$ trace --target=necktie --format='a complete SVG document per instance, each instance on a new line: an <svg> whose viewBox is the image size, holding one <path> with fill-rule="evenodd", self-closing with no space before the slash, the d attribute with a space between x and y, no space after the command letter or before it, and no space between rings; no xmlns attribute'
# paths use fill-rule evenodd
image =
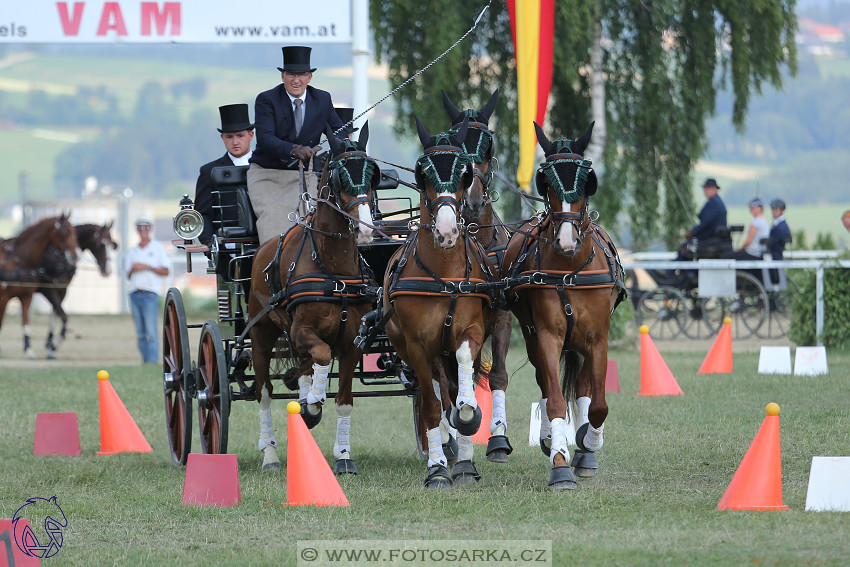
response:
<svg viewBox="0 0 850 567"><path fill-rule="evenodd" d="M299 99L294 99L295 109L294 114L296 129L296 135L300 134L301 129L303 124L303 110L302 108L303 100Z"/></svg>

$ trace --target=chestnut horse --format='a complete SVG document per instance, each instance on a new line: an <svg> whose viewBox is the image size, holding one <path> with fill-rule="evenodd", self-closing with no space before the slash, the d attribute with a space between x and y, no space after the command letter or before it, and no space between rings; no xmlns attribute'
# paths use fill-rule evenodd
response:
<svg viewBox="0 0 850 567"><path fill-rule="evenodd" d="M272 392L269 370L273 349L281 334L288 343L295 366L287 371L283 381L291 388L300 388L301 412L308 426L313 428L321 420L331 360L337 358L339 365L339 388L336 396L337 430L334 454L338 459L334 468L336 474L357 473L351 454L349 435L353 399L352 390L353 372L363 353L352 344L358 330L357 321L372 308L377 298L377 285L369 276L369 269L358 253L357 244L370 244L373 238L372 215L373 191L380 179L380 171L375 161L367 156L368 126L367 122L362 128L357 142L336 138L328 126L326 131L331 149L331 158L320 181L314 211L278 239L271 239L260 246L253 260L249 313L251 320L265 314L250 330L257 400L260 404L260 429L259 448L264 454L262 470L279 470L281 466L277 455L270 408Z"/></svg>
<svg viewBox="0 0 850 567"><path fill-rule="evenodd" d="M453 486L453 479L447 470L448 460L443 450L440 429L442 406L438 392L440 367L445 370L454 401L449 421L462 435L473 435L480 425L481 411L477 406L474 391L476 373L480 372L480 353L489 319L492 300L489 289L492 270L482 248L464 229L459 213L463 193L471 184L474 176L471 159L461 147L469 124L466 117L456 133L431 136L416 117L417 130L425 152L416 161L415 175L420 197L420 224L390 260L384 279L383 311L391 315L385 327L386 334L400 356L413 370L421 392L421 418L426 432L428 451L428 470L425 482L426 487L442 488ZM472 461L458 461L453 472L464 475L479 476Z"/></svg>
<svg viewBox="0 0 850 567"><path fill-rule="evenodd" d="M597 180L590 161L581 157L591 138L593 123L577 141L561 138L551 143L535 122L538 141L546 157L536 176L537 189L546 202L546 212L525 224L511 237L501 272L508 286L506 297L524 335L528 357L534 368L541 395L542 425L539 444L553 464L548 485L554 489L575 489L577 485L571 466L575 467L577 476L594 476L599 465L593 452L602 447L604 421L608 412L605 396L608 335L611 315L617 304L625 297L623 272L615 246L605 231L593 222L588 211L588 200L597 191ZM578 446L571 464L568 459L567 432L571 420L577 427L576 440ZM577 408L575 420L568 418L567 400L574 400Z"/></svg>
<svg viewBox="0 0 850 567"><path fill-rule="evenodd" d="M1 327L8 301L14 297L20 297L23 313L28 313L33 294L45 272L44 268L40 266L46 258L59 257L62 261L73 264L76 260L78 243L75 229L68 220L70 215L64 213L60 216L45 218L27 227L16 237L0 242L0 325ZM29 335L28 320L24 325L24 336Z"/></svg>
<svg viewBox="0 0 850 567"><path fill-rule="evenodd" d="M498 89L492 95L482 110L471 109L459 110L446 93L442 91L444 107L452 123L450 134L459 128L465 117L469 117L467 133L462 145L473 161L474 181L464 193L461 203L461 214L469 231L485 250L494 267L494 273L498 273L510 235L493 209L490 186L493 176L492 166L493 156L493 133L489 128L489 121L498 99ZM492 314L491 328L487 330L491 337L492 365L487 375L492 398L492 417L489 428L491 434L486 450L487 460L494 462L506 462L512 449L507 436L507 420L505 398L508 380L505 361L510 342L512 315L507 309L495 309ZM461 435L458 439L459 447L458 460L471 460L472 442L470 437ZM451 450L447 419L441 421L441 433L445 450Z"/></svg>

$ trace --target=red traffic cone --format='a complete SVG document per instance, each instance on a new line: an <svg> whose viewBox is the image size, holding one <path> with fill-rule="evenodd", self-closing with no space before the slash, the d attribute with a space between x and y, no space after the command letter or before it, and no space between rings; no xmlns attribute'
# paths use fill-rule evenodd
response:
<svg viewBox="0 0 850 567"><path fill-rule="evenodd" d="M287 458L287 502L282 504L292 506L306 505L329 506L350 506L348 501L332 471L299 413L301 409L299 402L292 401L287 405L288 417Z"/></svg>
<svg viewBox="0 0 850 567"><path fill-rule="evenodd" d="M17 567L41 567L39 556L50 552L59 553L55 547L46 548L42 546L53 544L53 539L44 542L37 540L28 519L24 517L18 517L17 520L9 519L0 519L0 532L5 549L0 556L0 566ZM40 537L44 540L48 537L43 534L43 528L38 528Z"/></svg>
<svg viewBox="0 0 850 567"><path fill-rule="evenodd" d="M698 371L698 374L707 374L732 373L733 369L731 317L725 317L723 324L713 344Z"/></svg>
<svg viewBox="0 0 850 567"><path fill-rule="evenodd" d="M782 493L779 406L770 402L766 407L766 416L750 447L746 453L717 507L718 510L785 510L789 507L782 504Z"/></svg>
<svg viewBox="0 0 850 567"><path fill-rule="evenodd" d="M226 507L241 504L241 494L239 482L237 458L235 454L189 454L186 467L182 500L182 505L213 506Z"/></svg>
<svg viewBox="0 0 850 567"><path fill-rule="evenodd" d="M608 393L620 393L620 384L618 374L618 366L616 360L608 360L607 363L606 375L605 392Z"/></svg>
<svg viewBox="0 0 850 567"><path fill-rule="evenodd" d="M481 410L482 415L481 424L477 432L471 436L473 444L478 444L487 445L489 441L490 435L489 425L492 418L492 394L489 385L488 374L482 374L478 385L475 390L476 403Z"/></svg>
<svg viewBox="0 0 850 567"><path fill-rule="evenodd" d="M33 455L40 456L50 455L77 456L81 454L81 450L77 418L77 414L72 412L63 413L37 413L34 441Z"/></svg>
<svg viewBox="0 0 850 567"><path fill-rule="evenodd" d="M649 334L649 328L643 324L640 328L640 371L641 389L638 395L647 396L674 395L682 395L683 392L654 344Z"/></svg>
<svg viewBox="0 0 850 567"><path fill-rule="evenodd" d="M99 384L100 427L101 435L101 451L96 455L110 455L125 452L152 452L152 449L109 381L109 373L102 369L97 375Z"/></svg>

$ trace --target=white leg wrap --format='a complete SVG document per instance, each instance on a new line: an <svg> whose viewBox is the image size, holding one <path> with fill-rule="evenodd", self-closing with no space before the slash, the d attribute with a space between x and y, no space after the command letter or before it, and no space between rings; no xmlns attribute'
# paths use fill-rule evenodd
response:
<svg viewBox="0 0 850 567"><path fill-rule="evenodd" d="M435 395L438 400L442 400L441 395L441 390L440 383L438 380L432 379L432 385Z"/></svg>
<svg viewBox="0 0 850 567"><path fill-rule="evenodd" d="M312 375L303 375L299 377L299 400L306 400L309 392L312 380Z"/></svg>
<svg viewBox="0 0 850 567"><path fill-rule="evenodd" d="M471 461L473 457L474 447L470 436L459 435L457 438L458 446L458 461Z"/></svg>
<svg viewBox="0 0 850 567"><path fill-rule="evenodd" d="M603 436L604 422L598 430L591 425L588 426L588 431L584 439L584 446L590 451L598 451L603 445Z"/></svg>
<svg viewBox="0 0 850 567"><path fill-rule="evenodd" d="M273 431L271 410L266 409L261 409L259 412L261 431L258 446L258 450L263 451L268 446L275 448L277 447L277 442Z"/></svg>
<svg viewBox="0 0 850 567"><path fill-rule="evenodd" d="M591 401L589 397L583 396L576 399L577 415L575 423L576 427L577 428L589 421L588 416L588 412Z"/></svg>
<svg viewBox="0 0 850 567"><path fill-rule="evenodd" d="M552 434L551 427L551 423L548 417L546 405L548 400L544 398L540 400L539 404L539 408L541 419L540 439L544 439L551 438Z"/></svg>
<svg viewBox="0 0 850 567"><path fill-rule="evenodd" d="M451 434L457 437L457 433L455 429L451 427L445 415L443 413L440 423L439 427L441 439L441 443L447 443L449 440Z"/></svg>
<svg viewBox="0 0 850 567"><path fill-rule="evenodd" d="M491 435L506 435L507 425L506 411L505 394L504 390L492 390L492 418L489 426Z"/></svg>
<svg viewBox="0 0 850 567"><path fill-rule="evenodd" d="M567 424L564 418L554 418L551 422L552 443L551 447L550 460L553 464L556 455L560 453L569 463L569 455L567 445L567 435L566 430Z"/></svg>
<svg viewBox="0 0 850 567"><path fill-rule="evenodd" d="M337 421L337 432L333 450L334 456L338 459L343 458L350 459L350 430L352 405L336 405Z"/></svg>
<svg viewBox="0 0 850 567"><path fill-rule="evenodd" d="M456 352L456 356L458 364L458 385L459 389L456 401L457 408L462 411L466 405L476 408L477 404L474 391L475 387L473 377L474 372L473 363L470 350L467 342L464 342ZM469 417L464 417L464 421L471 418L471 413Z"/></svg>
<svg viewBox="0 0 850 567"><path fill-rule="evenodd" d="M426 433L428 440L428 467L438 465L447 466L447 460L443 452L439 428L428 429Z"/></svg>
<svg viewBox="0 0 850 567"><path fill-rule="evenodd" d="M322 366L314 363L312 382L307 398L307 404L324 404L326 400L326 395L327 379L329 371L329 366Z"/></svg>

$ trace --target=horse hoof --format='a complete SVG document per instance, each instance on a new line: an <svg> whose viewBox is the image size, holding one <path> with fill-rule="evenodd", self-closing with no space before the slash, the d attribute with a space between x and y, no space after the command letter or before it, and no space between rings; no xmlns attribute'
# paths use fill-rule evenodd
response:
<svg viewBox="0 0 850 567"><path fill-rule="evenodd" d="M445 466L439 465L430 466L428 470L428 475L425 480L425 488L450 488L454 485L452 479Z"/></svg>
<svg viewBox="0 0 850 567"><path fill-rule="evenodd" d="M49 360L56 360L57 358L56 354L52 352L51 352L47 354L46 358Z"/></svg>
<svg viewBox="0 0 850 567"><path fill-rule="evenodd" d="M353 460L349 459L341 459L343 458L337 460L333 468L334 475L338 476L346 474L354 475L358 475L358 470Z"/></svg>
<svg viewBox="0 0 850 567"><path fill-rule="evenodd" d="M494 435L489 438L486 452L487 460L491 462L502 463L508 463L508 455L512 453L512 448L507 437L503 435Z"/></svg>
<svg viewBox="0 0 850 567"><path fill-rule="evenodd" d="M322 408L320 405L318 413L314 414L311 413L308 408L308 404L305 402L301 402L301 414L305 423L310 430L320 423L322 416Z"/></svg>
<svg viewBox="0 0 850 567"><path fill-rule="evenodd" d="M546 438L541 438L539 441L539 445L541 450L545 456L549 457L551 454L551 436Z"/></svg>
<svg viewBox="0 0 850 567"><path fill-rule="evenodd" d="M575 440L578 448L583 451L588 451L584 444L584 440L589 428L589 423L583 423L576 431Z"/></svg>
<svg viewBox="0 0 850 567"><path fill-rule="evenodd" d="M577 482L572 470L569 466L556 466L551 469L548 486L554 490L573 490L577 488Z"/></svg>
<svg viewBox="0 0 850 567"><path fill-rule="evenodd" d="M450 425L456 429L461 435L472 436L477 432L480 426L482 418L482 413L480 408L476 406L472 418L467 421L463 421L460 417L459 410L453 407L452 410L449 421Z"/></svg>
<svg viewBox="0 0 850 567"><path fill-rule="evenodd" d="M268 472L279 471L283 468L280 462L270 462L272 463L262 464L262 472Z"/></svg>
<svg viewBox="0 0 850 567"><path fill-rule="evenodd" d="M443 451L449 465L452 466L457 462L458 452L458 445L457 440L454 436L450 434L448 442L442 444Z"/></svg>
<svg viewBox="0 0 850 567"><path fill-rule="evenodd" d="M588 478L595 476L598 471L598 462L594 452L584 451L580 449L576 449L570 465L575 469L575 474L577 477Z"/></svg>
<svg viewBox="0 0 850 567"><path fill-rule="evenodd" d="M458 485L474 485L479 481L481 477L476 468L473 461L469 460L464 460L462 461L458 461L452 470L451 478L454 483Z"/></svg>

